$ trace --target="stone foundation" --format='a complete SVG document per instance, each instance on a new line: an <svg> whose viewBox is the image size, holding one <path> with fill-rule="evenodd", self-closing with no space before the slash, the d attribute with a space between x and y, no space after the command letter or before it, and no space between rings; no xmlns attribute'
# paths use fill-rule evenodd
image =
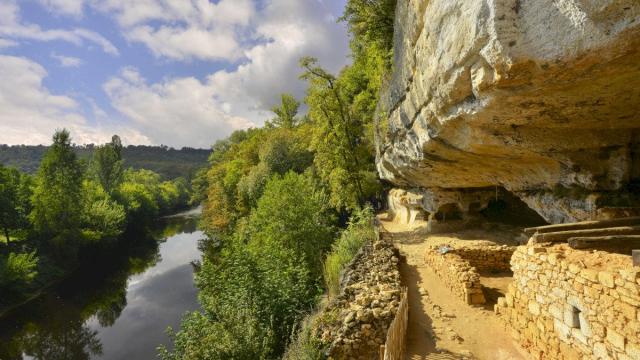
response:
<svg viewBox="0 0 640 360"><path fill-rule="evenodd" d="M455 248L442 255L441 251L442 245L430 247L425 254L425 261L429 266L433 270L458 298L470 305L480 305L486 302L481 283L479 271L496 272L509 271L509 261L515 248L504 245L463 247Z"/></svg>
<svg viewBox="0 0 640 360"><path fill-rule="evenodd" d="M506 297L499 299L494 310L504 318L521 344L538 359L640 359L640 267L632 267L631 256L595 251L583 251L571 249L565 244L550 246L535 245L518 247L511 260L514 278Z"/></svg>

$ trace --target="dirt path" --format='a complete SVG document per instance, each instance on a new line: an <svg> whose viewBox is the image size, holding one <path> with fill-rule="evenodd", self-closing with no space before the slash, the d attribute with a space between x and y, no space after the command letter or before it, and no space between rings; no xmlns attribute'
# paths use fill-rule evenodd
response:
<svg viewBox="0 0 640 360"><path fill-rule="evenodd" d="M496 360L529 359L527 355L514 341L489 307L485 308L471 307L452 295L449 289L444 286L436 275L424 264L423 255L428 244L442 240L435 236L422 235L418 232L399 225L382 221L383 225L387 232L382 235L391 238L399 249L404 258L400 266L401 273L409 294L409 321L407 333L407 359L413 360L424 359L463 359ZM499 295L510 280L504 276L497 275L486 279L488 285Z"/></svg>

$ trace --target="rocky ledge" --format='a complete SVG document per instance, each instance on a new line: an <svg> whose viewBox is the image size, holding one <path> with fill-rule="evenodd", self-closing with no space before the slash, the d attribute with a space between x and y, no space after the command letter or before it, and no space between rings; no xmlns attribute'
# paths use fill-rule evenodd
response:
<svg viewBox="0 0 640 360"><path fill-rule="evenodd" d="M396 314L399 305L401 293L400 275L398 268L398 251L393 245L385 241L378 241L373 244L367 244L361 249L345 272L342 279L342 293L320 314L316 326L316 334L323 344L328 347L328 355L330 359L370 359L377 358L380 346L385 343L388 329Z"/></svg>
<svg viewBox="0 0 640 360"><path fill-rule="evenodd" d="M381 177L401 187L453 191L502 187L515 194L550 223L592 219L601 207L639 206L637 186L640 181L640 4L637 0L399 0L396 15L393 75L379 102L384 114L378 124L377 165Z"/></svg>

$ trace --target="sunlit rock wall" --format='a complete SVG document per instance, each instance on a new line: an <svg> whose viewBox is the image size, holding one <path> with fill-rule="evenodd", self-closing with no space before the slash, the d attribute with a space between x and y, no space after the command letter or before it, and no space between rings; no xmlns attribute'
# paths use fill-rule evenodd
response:
<svg viewBox="0 0 640 360"><path fill-rule="evenodd" d="M610 205L633 206L635 199L631 187L640 176L640 159L638 148L640 134L640 0L400 0L397 7L393 74L381 97L381 107L385 114L378 123L377 166L381 177L401 187L412 188L468 189L501 186L514 193L551 223L592 218L599 207ZM631 193L623 198L628 203L620 204L617 194Z"/></svg>

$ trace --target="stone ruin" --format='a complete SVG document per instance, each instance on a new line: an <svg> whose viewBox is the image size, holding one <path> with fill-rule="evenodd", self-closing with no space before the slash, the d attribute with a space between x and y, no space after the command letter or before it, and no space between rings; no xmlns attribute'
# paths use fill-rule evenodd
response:
<svg viewBox="0 0 640 360"><path fill-rule="evenodd" d="M441 278L443 282L452 292L457 297L469 305L484 305L486 301L480 276L480 272L510 272L510 259L516 248L512 246L502 245L489 245L459 246L452 248L446 245L434 245L425 252L425 263Z"/></svg>
<svg viewBox="0 0 640 360"><path fill-rule="evenodd" d="M511 260L514 279L505 297L498 300L495 310L507 323L520 343L538 359L640 359L640 264L633 265L630 248L640 247L640 217L595 221L535 228L528 245L518 247Z"/></svg>

